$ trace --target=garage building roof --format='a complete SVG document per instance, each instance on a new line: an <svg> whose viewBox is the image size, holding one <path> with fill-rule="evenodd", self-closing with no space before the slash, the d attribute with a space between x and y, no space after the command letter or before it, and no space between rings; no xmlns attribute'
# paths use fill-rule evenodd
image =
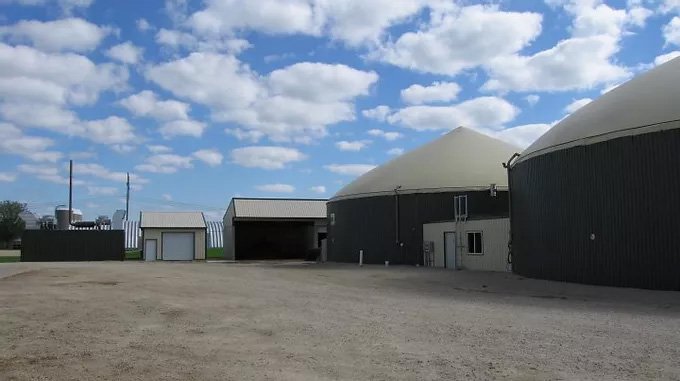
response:
<svg viewBox="0 0 680 381"><path fill-rule="evenodd" d="M206 228L205 220L202 212L141 212L140 223L140 228Z"/></svg>
<svg viewBox="0 0 680 381"><path fill-rule="evenodd" d="M233 198L229 206L233 211L233 218L240 218L285 219L326 219L326 199L278 199L256 198Z"/></svg>

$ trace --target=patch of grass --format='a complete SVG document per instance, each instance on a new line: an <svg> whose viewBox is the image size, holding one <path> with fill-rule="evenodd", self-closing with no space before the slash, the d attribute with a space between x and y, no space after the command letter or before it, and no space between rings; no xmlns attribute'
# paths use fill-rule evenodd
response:
<svg viewBox="0 0 680 381"><path fill-rule="evenodd" d="M9 263L18 262L20 261L20 257L18 256L0 256L0 263Z"/></svg>
<svg viewBox="0 0 680 381"><path fill-rule="evenodd" d="M135 250L131 251L126 251L125 254L125 260L140 260L142 259L141 252L140 250Z"/></svg>
<svg viewBox="0 0 680 381"><path fill-rule="evenodd" d="M207 254L207 259L224 259L224 253L223 248L208 248L207 251L206 256Z"/></svg>

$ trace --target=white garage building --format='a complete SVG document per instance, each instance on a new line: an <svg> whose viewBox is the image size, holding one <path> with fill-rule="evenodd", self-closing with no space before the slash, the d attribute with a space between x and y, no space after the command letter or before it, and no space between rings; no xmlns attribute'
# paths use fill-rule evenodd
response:
<svg viewBox="0 0 680 381"><path fill-rule="evenodd" d="M146 261L160 260L173 261L179 261L202 260L206 258L206 223L202 212L140 212L140 227L142 234L143 256Z"/></svg>

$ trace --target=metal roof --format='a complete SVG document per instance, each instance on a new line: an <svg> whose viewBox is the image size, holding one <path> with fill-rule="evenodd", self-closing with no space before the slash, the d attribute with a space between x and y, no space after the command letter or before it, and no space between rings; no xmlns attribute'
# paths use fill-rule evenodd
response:
<svg viewBox="0 0 680 381"><path fill-rule="evenodd" d="M660 130L680 128L680 108L677 103L680 99L680 58L676 58L629 81L608 92L596 100L583 107L553 127L525 150L518 162L525 160L531 157L576 146L593 144L619 137L636 135Z"/></svg>
<svg viewBox="0 0 680 381"><path fill-rule="evenodd" d="M502 165L513 153L520 152L519 148L468 128L459 127L436 140L404 154L364 174L340 190L330 201L393 194L398 187L399 194L489 189L490 184L496 184L500 189L507 188L507 174Z"/></svg>
<svg viewBox="0 0 680 381"><path fill-rule="evenodd" d="M204 217L202 212L141 212L141 217L140 228L206 228Z"/></svg>
<svg viewBox="0 0 680 381"><path fill-rule="evenodd" d="M326 200L314 199L293 199L239 198L233 198L229 208L234 208L234 218L251 218L274 219L326 219Z"/></svg>

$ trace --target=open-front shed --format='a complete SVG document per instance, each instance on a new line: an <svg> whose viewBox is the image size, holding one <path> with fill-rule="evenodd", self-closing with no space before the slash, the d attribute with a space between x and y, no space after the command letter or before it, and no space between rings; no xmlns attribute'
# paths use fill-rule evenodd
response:
<svg viewBox="0 0 680 381"><path fill-rule="evenodd" d="M257 259L309 259L312 253L318 252L321 246L321 241L326 238L326 200L314 199L275 199L253 198L232 198L224 217L224 250L226 259L246 260Z"/></svg>

